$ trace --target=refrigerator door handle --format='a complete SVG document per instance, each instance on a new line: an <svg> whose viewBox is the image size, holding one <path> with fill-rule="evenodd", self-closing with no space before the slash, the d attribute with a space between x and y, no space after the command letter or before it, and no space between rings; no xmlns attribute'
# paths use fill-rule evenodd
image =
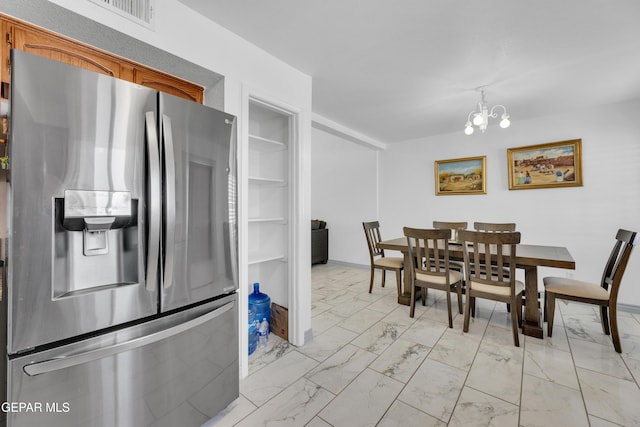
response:
<svg viewBox="0 0 640 427"><path fill-rule="evenodd" d="M155 116L155 112L146 112L145 117L148 161L149 165L148 204L149 220L149 229L147 249L147 258L146 289L149 291L155 291L158 280L158 263L160 247L160 227L161 205L160 168L159 148Z"/></svg>
<svg viewBox="0 0 640 427"><path fill-rule="evenodd" d="M30 364L24 366L23 371L29 376L35 376L52 372L76 366L142 347L174 336L205 323L225 313L234 307L236 301L232 301L212 311L188 321L158 332L131 340L105 347L80 353L64 356Z"/></svg>
<svg viewBox="0 0 640 427"><path fill-rule="evenodd" d="M229 242L231 250L232 272L234 283L238 283L239 272L238 249L238 235L237 214L238 210L237 201L238 196L237 189L237 145L236 122L236 117L229 119L225 119L225 124L232 127L229 136L230 140L229 142L230 150L229 150L228 187L233 193L232 202L233 206L229 208L229 221L230 225Z"/></svg>
<svg viewBox="0 0 640 427"><path fill-rule="evenodd" d="M163 114L162 119L165 166L165 177L164 181L166 186L165 203L166 208L165 215L165 239L164 246L165 250L164 267L164 288L166 289L172 286L173 282L173 276L175 252L176 203L175 197L176 193L176 186L175 155L172 135L171 120L169 116Z"/></svg>

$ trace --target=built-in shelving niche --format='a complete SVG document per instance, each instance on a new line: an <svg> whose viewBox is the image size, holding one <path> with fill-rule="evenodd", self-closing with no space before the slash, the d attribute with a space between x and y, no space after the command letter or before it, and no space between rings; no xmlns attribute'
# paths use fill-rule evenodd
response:
<svg viewBox="0 0 640 427"><path fill-rule="evenodd" d="M291 149L295 136L294 128L296 118L294 114L260 100L249 97L248 116L248 242L248 282L244 284L251 293L252 282L260 282L262 291L268 294L273 302L285 307L289 307L289 290L291 278L290 253L291 221L291 190L290 181Z"/></svg>

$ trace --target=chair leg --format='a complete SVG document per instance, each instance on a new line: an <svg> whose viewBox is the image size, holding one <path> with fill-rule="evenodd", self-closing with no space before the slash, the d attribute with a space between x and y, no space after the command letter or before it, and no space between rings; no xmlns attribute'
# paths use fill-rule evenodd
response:
<svg viewBox="0 0 640 427"><path fill-rule="evenodd" d="M411 287L410 306L410 318L414 317L415 310L416 294L416 288L415 284L412 283Z"/></svg>
<svg viewBox="0 0 640 427"><path fill-rule="evenodd" d="M397 288L398 296L399 298L402 294L402 279L401 277L402 271L398 269L397 271L396 269L396 274Z"/></svg>
<svg viewBox="0 0 640 427"><path fill-rule="evenodd" d="M462 282L460 282L456 287L458 302L458 308L459 314L463 314L462 292Z"/></svg>
<svg viewBox="0 0 640 427"><path fill-rule="evenodd" d="M545 295L547 311L547 333L548 337L552 337L553 325L555 310L555 296L553 293L545 291Z"/></svg>
<svg viewBox="0 0 640 427"><path fill-rule="evenodd" d="M421 288L421 296L422 306L424 306L426 305L427 291L428 288Z"/></svg>
<svg viewBox="0 0 640 427"><path fill-rule="evenodd" d="M466 297L465 312L464 317L463 328L463 332L468 332L469 328L469 321L471 309L471 305L475 302L473 297L472 299L467 291Z"/></svg>
<svg viewBox="0 0 640 427"><path fill-rule="evenodd" d="M614 301L614 303L610 304L609 308L610 314L609 312L611 327L611 333L613 341L615 351L619 353L622 352L621 348L621 344L619 334L617 320L617 308Z"/></svg>
<svg viewBox="0 0 640 427"><path fill-rule="evenodd" d="M381 286L384 288L385 286L386 270L384 269L381 270L382 276Z"/></svg>
<svg viewBox="0 0 640 427"><path fill-rule="evenodd" d="M600 306L601 322L604 334L606 335L610 335L610 331L609 324L610 324L608 316L608 311L607 306Z"/></svg>
<svg viewBox="0 0 640 427"><path fill-rule="evenodd" d="M374 275L375 269L372 265L371 267L370 284L369 289L369 293L372 293L373 284L374 280Z"/></svg>
<svg viewBox="0 0 640 427"><path fill-rule="evenodd" d="M543 308L543 322L546 322L547 320L547 294L546 289L544 293Z"/></svg>
<svg viewBox="0 0 640 427"><path fill-rule="evenodd" d="M449 328L451 328L453 327L452 322L452 314L451 297L451 293L448 289L446 292L447 305L448 311L448 316Z"/></svg>
<svg viewBox="0 0 640 427"><path fill-rule="evenodd" d="M520 305L516 300L515 304L511 304L512 306L511 314L512 324L512 330L514 341L514 345L519 348L519 325L518 318L520 317L517 313L519 309L518 305L522 306L520 301ZM521 294L516 297L521 299ZM521 306L519 310L521 311Z"/></svg>
<svg viewBox="0 0 640 427"><path fill-rule="evenodd" d="M471 316L475 318L475 308L476 310L475 303L475 297L471 298L472 305L471 306Z"/></svg>

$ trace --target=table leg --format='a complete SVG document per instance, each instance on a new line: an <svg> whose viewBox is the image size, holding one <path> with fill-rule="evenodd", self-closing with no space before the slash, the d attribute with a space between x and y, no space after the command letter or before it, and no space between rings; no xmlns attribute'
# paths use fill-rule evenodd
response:
<svg viewBox="0 0 640 427"><path fill-rule="evenodd" d="M543 330L540 321L540 313L538 305L537 270L537 266L525 266L525 297L526 299L525 314L523 321L523 334L537 338L543 338Z"/></svg>
<svg viewBox="0 0 640 427"><path fill-rule="evenodd" d="M398 303L400 304L409 306L411 298L411 285L412 287L411 278L411 269L410 258L408 254L404 254L403 284L403 290L402 294L398 296Z"/></svg>

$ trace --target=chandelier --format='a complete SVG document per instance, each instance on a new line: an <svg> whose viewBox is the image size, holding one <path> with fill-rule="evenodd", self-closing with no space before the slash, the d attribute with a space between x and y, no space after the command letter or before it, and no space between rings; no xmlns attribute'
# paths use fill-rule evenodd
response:
<svg viewBox="0 0 640 427"><path fill-rule="evenodd" d="M499 124L501 128L506 128L510 126L510 121L506 109L503 105L494 105L490 110L485 100L484 87L479 88L481 95L481 99L478 105L478 110L471 111L468 116L468 119L465 125L465 135L471 135L474 131L473 125L477 126L483 133L487 127L489 118L497 118L498 114L495 110L502 107L503 113L501 116L501 120Z"/></svg>

